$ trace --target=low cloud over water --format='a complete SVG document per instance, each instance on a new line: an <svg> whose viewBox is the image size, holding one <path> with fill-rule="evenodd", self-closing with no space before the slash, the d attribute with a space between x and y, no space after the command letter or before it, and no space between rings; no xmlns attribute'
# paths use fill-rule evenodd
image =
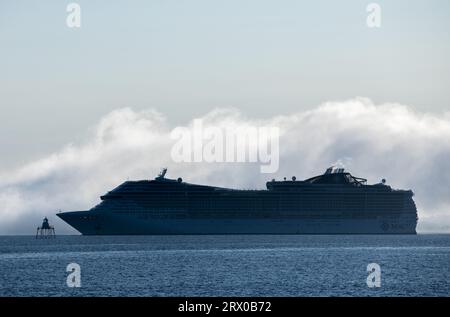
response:
<svg viewBox="0 0 450 317"><path fill-rule="evenodd" d="M384 177L393 188L413 189L419 213L418 232L450 232L450 113L440 115L413 111L409 106L393 103L377 105L365 98L356 98L348 101L325 103L314 109L266 119L258 119L247 117L235 109L217 109L186 123L187 128L197 119L201 119L205 127L220 127L275 126L280 128L279 151L279 171L273 174L261 174L259 163L175 163L170 156L175 141L169 137L175 126L171 126L166 118L154 110L136 112L129 108L118 109L104 116L93 129L90 138L79 144L69 144L57 152L13 170L0 170L0 234L32 234L42 218L47 215L54 223L58 233L74 233L69 227L53 215L59 210L85 210L100 202L99 196L126 180L154 178L162 167L168 167L168 178L182 177L184 181L239 188L264 188L267 179L297 176L300 180L322 173L328 166L338 163L356 176L368 178L369 183L377 183Z"/></svg>

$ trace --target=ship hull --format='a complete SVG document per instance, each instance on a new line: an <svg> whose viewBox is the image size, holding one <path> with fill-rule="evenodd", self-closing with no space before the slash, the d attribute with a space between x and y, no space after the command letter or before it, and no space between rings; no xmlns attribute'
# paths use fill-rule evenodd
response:
<svg viewBox="0 0 450 317"><path fill-rule="evenodd" d="M278 181L273 180L266 183L267 190L240 190L185 183L180 179L175 180L167 179L162 175L153 180L127 181L100 197L102 201L88 211L67 212L57 215L84 235L111 235L232 234L416 234L417 213L412 190L395 190L383 183L372 185L365 185L365 179L355 177L339 168L335 173L328 169L325 174L303 181Z"/></svg>
<svg viewBox="0 0 450 317"><path fill-rule="evenodd" d="M326 220L320 219L151 219L123 214L97 215L86 216L87 212L68 212L57 215L84 235L189 235L222 234L416 234L416 219L401 218L391 219L384 218L372 219L330 219Z"/></svg>

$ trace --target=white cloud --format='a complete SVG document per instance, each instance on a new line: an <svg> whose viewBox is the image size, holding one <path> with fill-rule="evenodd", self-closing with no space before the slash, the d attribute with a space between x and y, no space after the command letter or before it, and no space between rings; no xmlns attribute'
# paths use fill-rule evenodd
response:
<svg viewBox="0 0 450 317"><path fill-rule="evenodd" d="M355 175L368 178L370 182L376 182L385 177L394 188L413 189L416 194L415 199L419 209L419 231L450 231L450 114L440 116L412 111L409 107L397 104L374 105L369 99L357 98L348 101L324 103L315 109L263 120L249 119L234 109L221 109L210 112L202 118L205 126L279 126L281 134L280 143L280 171L274 175L260 174L259 164L233 163L174 163L170 156L171 148L175 141L170 139L171 128L164 117L153 111L136 112L128 108L113 111L100 120L93 132L92 139L82 144L66 146L58 152L14 170L0 172L0 234L32 234L43 216L47 215L54 222L59 233L75 232L53 215L59 210L85 210L99 202L99 196L127 179L153 178L161 167L169 167L168 176L173 178L182 177L186 181L241 188L264 188L267 179L296 176L300 180L323 172L325 168L334 163L342 164Z"/></svg>

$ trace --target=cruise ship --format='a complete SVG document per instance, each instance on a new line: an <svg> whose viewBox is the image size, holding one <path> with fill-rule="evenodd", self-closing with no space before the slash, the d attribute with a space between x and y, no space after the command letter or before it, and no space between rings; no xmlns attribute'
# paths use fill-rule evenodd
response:
<svg viewBox="0 0 450 317"><path fill-rule="evenodd" d="M172 179L166 178L166 168L153 180L126 181L101 197L101 203L87 211L76 211L57 213L59 217L84 235L167 235L216 234L415 234L418 217L412 190L394 189L383 180L379 184L368 185L366 179L353 176L342 168L330 167L321 175L304 180L290 179L268 181L264 190L250 190L234 189L187 183L180 178Z"/></svg>

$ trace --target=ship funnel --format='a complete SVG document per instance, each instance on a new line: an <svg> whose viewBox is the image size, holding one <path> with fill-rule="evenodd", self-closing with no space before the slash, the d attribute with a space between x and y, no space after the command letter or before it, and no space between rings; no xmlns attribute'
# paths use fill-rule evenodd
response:
<svg viewBox="0 0 450 317"><path fill-rule="evenodd" d="M164 178L167 172L167 168L163 168L159 174L158 174L157 178Z"/></svg>

